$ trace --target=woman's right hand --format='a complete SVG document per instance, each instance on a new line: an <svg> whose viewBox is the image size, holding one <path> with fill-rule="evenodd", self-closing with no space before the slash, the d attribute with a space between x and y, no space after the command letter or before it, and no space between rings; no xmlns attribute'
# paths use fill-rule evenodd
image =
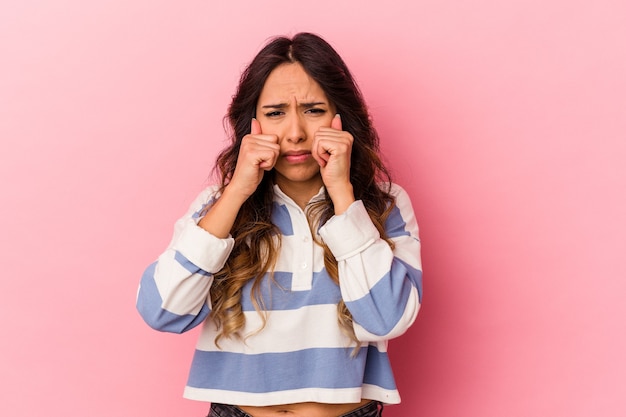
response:
<svg viewBox="0 0 626 417"><path fill-rule="evenodd" d="M261 181L265 171L270 171L274 166L279 156L280 150L277 136L269 134L262 134L260 123L256 119L252 119L251 124L251 133L245 136L242 140L234 173L232 178L227 187L230 192L235 192L245 199L252 195Z"/></svg>
<svg viewBox="0 0 626 417"><path fill-rule="evenodd" d="M241 206L249 196L253 194L263 177L265 171L272 170L279 156L280 148L277 135L262 134L259 122L254 118L251 123L251 133L245 136L242 140L234 173L231 180L220 197L200 220L198 225L218 238L227 238L229 234Z"/></svg>

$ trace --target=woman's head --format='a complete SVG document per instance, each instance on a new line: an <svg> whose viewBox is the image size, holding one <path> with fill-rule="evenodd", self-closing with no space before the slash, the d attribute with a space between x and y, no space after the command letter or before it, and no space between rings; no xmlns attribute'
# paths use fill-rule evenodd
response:
<svg viewBox="0 0 626 417"><path fill-rule="evenodd" d="M242 74L236 93L233 98L226 117L231 131L231 145L218 158L218 168L221 172L223 184L227 183L234 171L242 138L250 132L250 121L256 114L257 103L267 79L276 68L286 63L298 63L315 82L321 87L334 110L341 115L343 130L350 132L355 139L352 152L353 181L374 181L381 172L386 173L378 159L378 136L371 123L367 108L360 91L345 63L336 51L324 40L316 35L308 33L299 33L291 38L277 37L271 40L256 56Z"/></svg>

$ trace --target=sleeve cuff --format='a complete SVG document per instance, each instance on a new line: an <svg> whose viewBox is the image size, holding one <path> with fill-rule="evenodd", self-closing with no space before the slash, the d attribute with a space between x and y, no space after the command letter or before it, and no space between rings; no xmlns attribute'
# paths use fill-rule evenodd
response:
<svg viewBox="0 0 626 417"><path fill-rule="evenodd" d="M218 238L198 226L193 218L187 219L179 236L173 246L174 249L182 254L185 258L198 267L207 272L214 273L221 270L229 257L234 245L234 239L230 237L223 239Z"/></svg>
<svg viewBox="0 0 626 417"><path fill-rule="evenodd" d="M319 230L320 235L335 257L337 261L344 260L364 250L376 241L381 236L372 222L364 206L362 201L358 200L351 205L346 212L338 216L334 216L323 226Z"/></svg>

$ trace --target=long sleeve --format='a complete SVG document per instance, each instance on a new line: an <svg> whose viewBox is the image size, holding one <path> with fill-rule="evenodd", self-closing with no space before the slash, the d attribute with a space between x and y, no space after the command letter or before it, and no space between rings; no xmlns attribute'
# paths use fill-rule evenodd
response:
<svg viewBox="0 0 626 417"><path fill-rule="evenodd" d="M173 237L167 249L147 268L142 276L137 297L137 308L146 323L156 330L179 333L189 330L204 321L211 308L209 297L209 292L213 279L213 275L223 267L231 252L234 242L233 238L220 239L212 235L197 225L203 209L214 201L216 189L212 187L205 190L197 197L185 215L176 222Z"/></svg>
<svg viewBox="0 0 626 417"><path fill-rule="evenodd" d="M391 191L396 198L396 205L385 224L386 233L395 245L393 250L386 241L382 239L361 201L354 202L347 211L341 215L332 218L318 231L328 246L338 262L340 288L342 297L352 315L357 338L363 342L386 340L403 334L414 321L420 308L422 289L422 272L418 228L409 197L402 188L394 184Z"/></svg>

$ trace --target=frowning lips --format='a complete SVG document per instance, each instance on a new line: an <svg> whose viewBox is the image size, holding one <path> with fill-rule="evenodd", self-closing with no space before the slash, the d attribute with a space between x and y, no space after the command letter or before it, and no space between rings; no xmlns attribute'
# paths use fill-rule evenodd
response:
<svg viewBox="0 0 626 417"><path fill-rule="evenodd" d="M288 161L290 163L301 163L307 161L310 157L311 159L311 151L305 150L291 150L293 151L288 151L283 154L284 159Z"/></svg>

